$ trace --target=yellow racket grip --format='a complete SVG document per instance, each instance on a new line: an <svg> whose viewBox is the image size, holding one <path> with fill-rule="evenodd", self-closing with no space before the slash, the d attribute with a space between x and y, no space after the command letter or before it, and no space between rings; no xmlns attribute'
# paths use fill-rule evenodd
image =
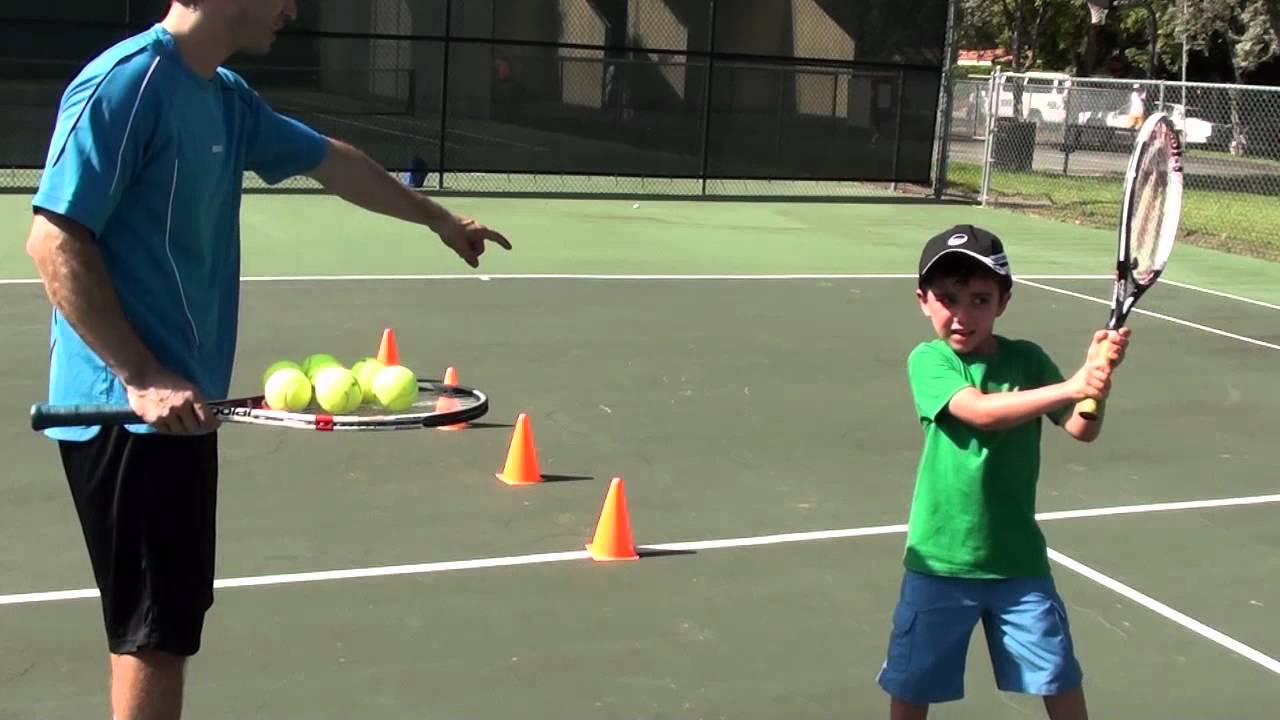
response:
<svg viewBox="0 0 1280 720"><path fill-rule="evenodd" d="M1097 400L1090 398L1086 398L1077 405L1078 415L1084 419L1091 422L1097 422L1103 414L1101 405ZM1100 351L1105 355L1109 350L1110 340L1104 340L1100 347Z"/></svg>
<svg viewBox="0 0 1280 720"><path fill-rule="evenodd" d="M1098 421L1102 414L1098 401L1091 398L1088 398L1078 404L1078 414L1087 421L1094 422Z"/></svg>

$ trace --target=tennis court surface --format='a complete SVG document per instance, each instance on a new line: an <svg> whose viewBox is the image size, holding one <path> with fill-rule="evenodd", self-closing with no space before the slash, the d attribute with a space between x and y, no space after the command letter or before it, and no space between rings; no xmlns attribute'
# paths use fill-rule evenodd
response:
<svg viewBox="0 0 1280 720"><path fill-rule="evenodd" d="M867 718L887 715L887 699L874 682L889 632L920 437L906 384L905 357L930 332L913 301L915 259L927 236L960 221L981 224L1005 238L1019 282L999 332L1036 338L1068 372L1082 359L1088 334L1105 320L1113 233L962 205L895 202L797 203L447 198L448 204L506 232L516 250L490 252L474 273L444 251L431 236L318 196L249 196L245 200L243 309L235 392L250 392L271 360L329 351L348 363L375 351L382 328L395 327L403 362L436 378L449 366L492 397L490 416L463 432L325 434L228 426L223 430L217 592L202 651L191 666L186 716L193 718ZM1083 664L1093 718L1268 718L1280 697L1279 489L1274 432L1280 338L1280 266L1182 245L1164 282L1143 299L1101 440L1086 446L1047 428L1039 505ZM0 475L0 719L107 717L105 647L89 567L53 444L27 429L27 409L45 394L49 309L19 241L0 247L4 471ZM996 692L980 632L971 645L966 701L935 707L930 717L1008 719L1043 715L1038 700ZM640 561L595 564L584 553L612 477L622 477ZM545 484L512 488L496 480L519 412L531 418ZM29 197L0 196L0 230L25 238Z"/></svg>

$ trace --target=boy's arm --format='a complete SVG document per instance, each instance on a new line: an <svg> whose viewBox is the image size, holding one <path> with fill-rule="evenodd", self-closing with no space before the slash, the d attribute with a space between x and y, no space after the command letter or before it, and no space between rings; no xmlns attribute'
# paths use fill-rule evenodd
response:
<svg viewBox="0 0 1280 720"><path fill-rule="evenodd" d="M1058 383L1028 390L986 394L973 387L964 388L955 394L948 404L948 411L958 419L981 430L998 430L1018 425L1040 416L1048 414L1068 404L1081 399L1070 381Z"/></svg>
<svg viewBox="0 0 1280 720"><path fill-rule="evenodd" d="M1103 401L1109 391L1111 370L1118 358L1115 351L1103 353L1103 342L1109 335L1101 330L1093 338L1083 366L1070 378L1064 379L1054 361L1036 347L1035 389L988 394L971 387L958 392L948 404L948 411L961 420L982 430L997 430L1017 425L1042 415L1047 415L1074 437L1085 442L1095 439L1100 431L1100 423L1087 421L1075 412L1076 405L1087 398ZM1123 354L1123 340L1117 339L1119 356Z"/></svg>
<svg viewBox="0 0 1280 720"><path fill-rule="evenodd" d="M1091 442L1099 436L1102 428L1103 416L1102 411L1105 404L1105 398L1098 400L1098 411L1095 416L1098 419L1091 421L1086 419L1078 412L1078 403L1072 405L1070 415L1061 426L1066 432L1077 440L1084 442Z"/></svg>
<svg viewBox="0 0 1280 720"><path fill-rule="evenodd" d="M1109 375L1123 360L1131 332L1126 326L1118 331L1096 331L1087 356L1089 362L1103 362L1108 370L1108 383L1105 394L1097 400L1098 406L1095 416L1096 420L1090 421L1081 416L1077 402L1071 406L1071 412L1064 422L1059 423L1068 434L1081 442L1090 442L1096 439L1101 433L1104 415L1106 399L1110 391Z"/></svg>

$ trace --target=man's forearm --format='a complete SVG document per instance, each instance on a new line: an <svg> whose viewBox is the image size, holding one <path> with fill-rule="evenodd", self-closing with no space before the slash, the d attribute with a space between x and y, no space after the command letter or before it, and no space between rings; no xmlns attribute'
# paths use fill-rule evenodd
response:
<svg viewBox="0 0 1280 720"><path fill-rule="evenodd" d="M436 230L451 217L450 213L425 195L412 191L397 181L384 169L380 167L361 151L339 141L330 140L330 151L321 166L311 175L328 190L343 199L367 210L406 221L426 225Z"/></svg>
<svg viewBox="0 0 1280 720"><path fill-rule="evenodd" d="M125 316L100 253L86 230L63 218L40 213L36 215L27 247L41 277L50 301L79 335L127 385L140 385L157 367L158 363Z"/></svg>

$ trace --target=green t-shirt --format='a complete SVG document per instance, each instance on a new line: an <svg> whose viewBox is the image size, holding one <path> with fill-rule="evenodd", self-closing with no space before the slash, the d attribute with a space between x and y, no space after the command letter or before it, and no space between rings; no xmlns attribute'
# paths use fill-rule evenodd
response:
<svg viewBox="0 0 1280 720"><path fill-rule="evenodd" d="M904 565L910 569L929 574L978 578L1044 576L1050 573L1045 540L1034 518L1036 489L1040 462L1041 417L998 431L982 431L957 419L946 410L950 399L961 389L972 386L987 394L1029 389L1063 381L1060 370L1036 343L997 336L997 349L992 355L959 355L941 339L919 344L908 357L910 387L925 437L911 509ZM1064 421L1070 408L1065 406L1050 416L1056 424Z"/></svg>

